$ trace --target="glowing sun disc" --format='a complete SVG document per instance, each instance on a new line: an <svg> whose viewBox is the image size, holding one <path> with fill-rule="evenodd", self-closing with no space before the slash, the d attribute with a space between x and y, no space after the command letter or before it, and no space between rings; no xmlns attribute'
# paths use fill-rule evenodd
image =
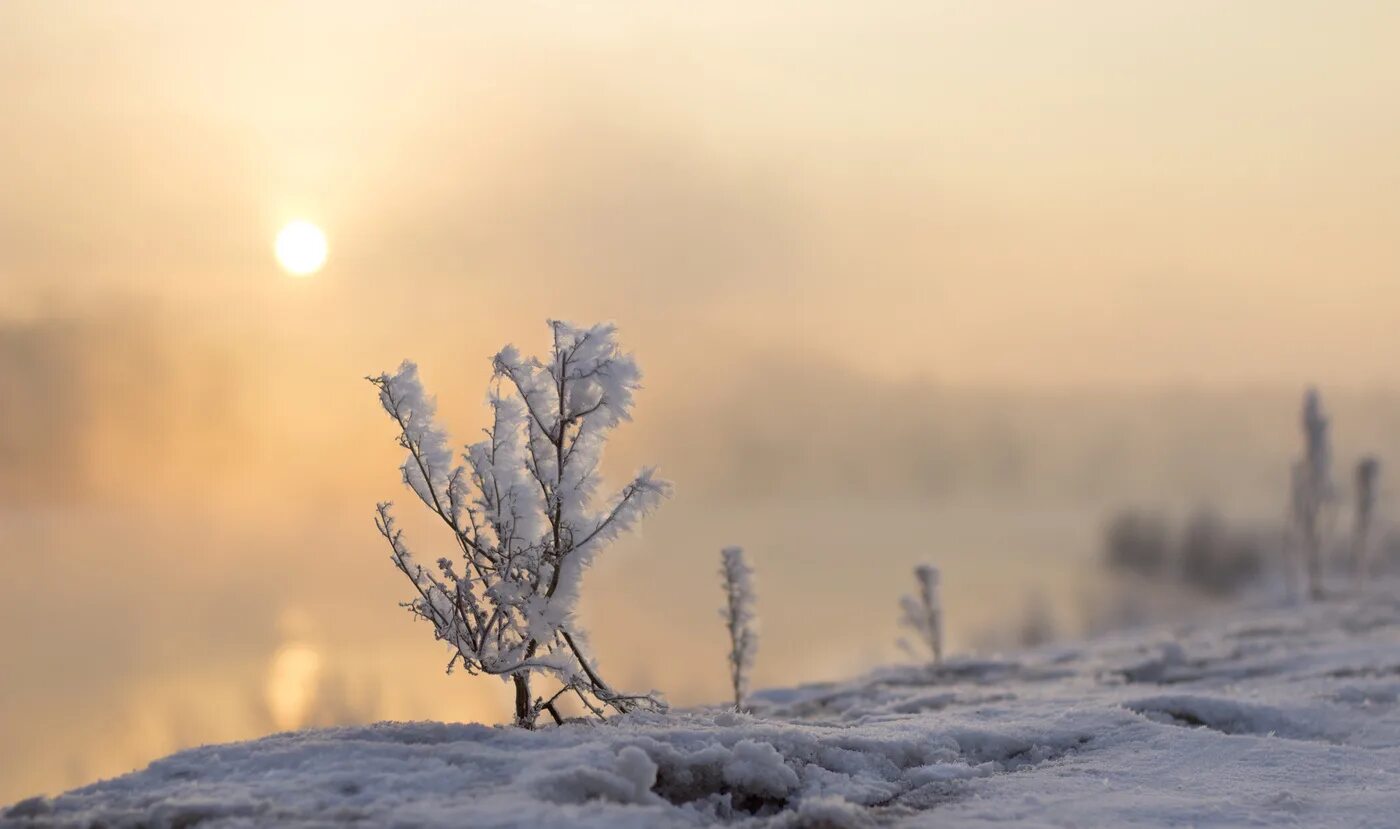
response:
<svg viewBox="0 0 1400 829"><path fill-rule="evenodd" d="M298 220L288 224L278 233L275 243L275 252L277 260L288 273L298 276L308 276L319 270L325 262L328 248L326 238L320 229L309 222Z"/></svg>

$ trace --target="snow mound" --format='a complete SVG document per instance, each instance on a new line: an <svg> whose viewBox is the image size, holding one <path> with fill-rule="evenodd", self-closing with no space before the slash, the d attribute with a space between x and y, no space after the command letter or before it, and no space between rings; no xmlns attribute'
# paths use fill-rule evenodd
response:
<svg viewBox="0 0 1400 829"><path fill-rule="evenodd" d="M856 680L755 693L752 714L712 711L629 714L601 724L572 723L535 732L467 724L393 723L280 734L252 742L196 748L159 760L141 771L50 798L30 798L0 812L0 827L94 826L209 827L363 825L510 827L518 826L685 827L731 823L744 827L989 826L1392 826L1400 804L1400 608L1390 584L1366 596L1305 606L1251 608L1211 624L1117 635L1071 648L1042 649L995 660L949 660L938 668L887 668Z"/></svg>
<svg viewBox="0 0 1400 829"><path fill-rule="evenodd" d="M1318 712L1306 712L1302 715L1291 715L1275 707L1210 696L1186 695L1164 695L1125 703L1125 707L1159 722L1209 728L1222 733L1234 735L1246 734L1287 737L1297 739L1321 739L1323 734L1307 723L1329 719L1317 716Z"/></svg>

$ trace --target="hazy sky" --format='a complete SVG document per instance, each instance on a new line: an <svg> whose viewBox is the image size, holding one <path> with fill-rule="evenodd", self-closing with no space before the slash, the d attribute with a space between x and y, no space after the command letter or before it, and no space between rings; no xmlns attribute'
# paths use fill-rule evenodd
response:
<svg viewBox="0 0 1400 829"><path fill-rule="evenodd" d="M1397 384L1400 181L1400 59L1394 52L1400 9L1391 2L755 3L443 4L300 3L196 4L20 2L0 7L0 302L10 309L134 296L199 320L242 330L296 324L306 347L339 348L351 333L407 351L433 337L487 344L544 315L618 318L644 352L673 349L678 330L707 347L795 346L870 371L979 384L1297 382L1321 375L1356 384ZM294 214L322 223L331 239L331 265L315 284L288 284L267 255L275 227Z"/></svg>
<svg viewBox="0 0 1400 829"><path fill-rule="evenodd" d="M381 4L359 2L171 3L0 1L0 594L0 746L25 745L25 756L0 751L0 802L119 772L179 746L306 724L394 717L500 717L502 687L440 676L441 650L393 604L404 597L368 520L374 500L400 495L392 435L362 377L414 356L462 442L480 427L489 355L505 342L542 346L545 317L615 320L648 375L633 424L619 433L609 472L658 461L678 497L593 574L584 608L600 657L622 686L656 684L684 704L723 695L714 559L721 544L748 544L758 565L765 634L759 684L838 676L893 656L894 603L912 563L933 556L946 566L953 645L967 647L1030 592L1077 596L1105 509L1124 503L1215 503L1258 517L1281 511L1299 388L1319 381L1337 412L1339 463L1400 443L1400 4L1388 2L908 2ZM320 275L294 280L276 267L271 240L292 217L324 227L331 255ZM868 622L811 645L811 632L853 615Z"/></svg>

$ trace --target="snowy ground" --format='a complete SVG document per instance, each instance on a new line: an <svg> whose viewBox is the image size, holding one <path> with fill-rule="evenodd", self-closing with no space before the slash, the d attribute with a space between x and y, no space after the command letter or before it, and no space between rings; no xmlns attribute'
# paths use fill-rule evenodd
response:
<svg viewBox="0 0 1400 829"><path fill-rule="evenodd" d="M376 826L696 826L722 821L744 826L1229 826L1392 827L1400 825L1400 585L1381 583L1362 597L1308 606L1248 608L1195 626L1139 632L997 660L952 660L943 669L888 669L855 681L760 693L753 717L704 711L629 718L604 725L570 725L534 733L475 725L399 723L283 734L252 742L192 749L156 762L143 771L46 799L15 803L0 821L3 826L188 826L317 825L353 821Z"/></svg>

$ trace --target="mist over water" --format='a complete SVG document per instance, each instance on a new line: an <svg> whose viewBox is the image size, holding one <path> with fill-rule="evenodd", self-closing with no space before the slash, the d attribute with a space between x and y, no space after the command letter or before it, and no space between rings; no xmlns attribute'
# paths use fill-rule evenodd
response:
<svg viewBox="0 0 1400 829"><path fill-rule="evenodd" d="M398 450L368 385L349 368L301 384L304 359L252 360L154 319L69 317L11 323L0 337L0 371L12 383L2 403L5 565L0 642L6 680L0 742L27 747L5 761L6 796L61 788L129 769L177 748L303 726L423 718L501 721L509 716L507 686L491 679L443 675L447 654L395 604L408 596L369 520L374 501L407 495L397 477ZM603 558L589 577L582 612L600 661L623 687L659 688L679 705L722 701L726 690L716 557L725 544L745 544L758 571L763 646L756 673L757 686L839 678L898 658L895 604L919 561L936 561L944 570L950 650L964 652L1014 643L1028 608L1043 599L1060 633L1073 636L1091 621L1106 582L1100 567L1101 529L1113 510L1134 506L1177 514L1204 504L1240 520L1275 521L1284 513L1287 466L1295 450L1296 391L990 391L876 377L779 352L759 353L703 384L689 355L662 352L651 361L634 422L620 429L604 470L614 479L648 460L677 482L677 496ZM1342 392L1331 396L1339 464L1362 452L1395 453L1400 397ZM486 359L474 354L453 382L436 360L424 371L459 442L482 425ZM423 555L440 555L447 540L405 501L404 524ZM242 354L273 351L244 341Z"/></svg>

